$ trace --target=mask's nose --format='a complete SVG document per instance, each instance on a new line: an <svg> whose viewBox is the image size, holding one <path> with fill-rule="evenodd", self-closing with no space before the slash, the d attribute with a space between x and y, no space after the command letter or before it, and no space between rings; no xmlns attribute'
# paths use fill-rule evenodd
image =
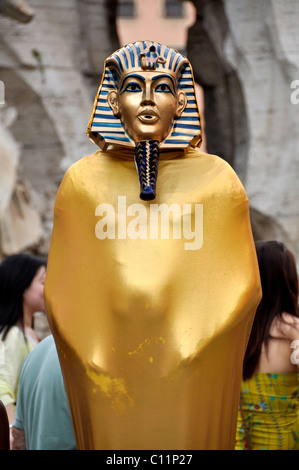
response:
<svg viewBox="0 0 299 470"><path fill-rule="evenodd" d="M152 85L151 83L145 83L145 86L143 92L141 105L149 105L153 106L155 104Z"/></svg>

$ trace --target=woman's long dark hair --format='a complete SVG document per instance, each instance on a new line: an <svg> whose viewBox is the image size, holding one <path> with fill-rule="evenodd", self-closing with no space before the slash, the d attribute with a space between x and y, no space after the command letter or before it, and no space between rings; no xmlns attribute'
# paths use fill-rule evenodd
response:
<svg viewBox="0 0 299 470"><path fill-rule="evenodd" d="M284 312L298 316L298 278L295 260L293 254L286 248L284 244L276 241L261 241L255 243L260 273L262 289L263 293L261 301L257 309L250 337L245 354L243 368L243 380L249 379L253 374L258 364L263 343L266 347L270 337L269 332L273 319Z"/></svg>
<svg viewBox="0 0 299 470"><path fill-rule="evenodd" d="M22 330L23 330L23 296L24 292L30 285L37 272L42 266L46 266L46 260L33 256L21 253L12 255L4 259L0 265L0 333L3 333L2 340L4 340L10 328L19 322Z"/></svg>

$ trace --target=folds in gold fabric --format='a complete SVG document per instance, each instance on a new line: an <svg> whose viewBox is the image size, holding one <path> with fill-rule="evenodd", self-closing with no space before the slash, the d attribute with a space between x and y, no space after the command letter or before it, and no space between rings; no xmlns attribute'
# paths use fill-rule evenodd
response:
<svg viewBox="0 0 299 470"><path fill-rule="evenodd" d="M230 166L220 158L196 150L160 152L157 198L153 201L140 201L133 150L100 151L77 162L67 171L57 194L53 231L45 290L49 322L56 341L69 400L79 449L233 449L243 357L256 308L261 296L258 268L249 217L249 204L243 186Z"/></svg>

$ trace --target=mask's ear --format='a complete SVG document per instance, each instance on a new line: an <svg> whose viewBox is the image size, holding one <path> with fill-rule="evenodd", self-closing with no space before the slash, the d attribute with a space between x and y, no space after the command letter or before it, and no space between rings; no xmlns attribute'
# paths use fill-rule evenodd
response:
<svg viewBox="0 0 299 470"><path fill-rule="evenodd" d="M176 118L180 117L183 112L185 109L187 105L187 98L184 92L182 91L181 90L178 94L178 104L175 116Z"/></svg>
<svg viewBox="0 0 299 470"><path fill-rule="evenodd" d="M116 91L110 91L107 97L107 100L109 105L113 112L114 116L119 117L120 117L120 110L119 105L118 92Z"/></svg>

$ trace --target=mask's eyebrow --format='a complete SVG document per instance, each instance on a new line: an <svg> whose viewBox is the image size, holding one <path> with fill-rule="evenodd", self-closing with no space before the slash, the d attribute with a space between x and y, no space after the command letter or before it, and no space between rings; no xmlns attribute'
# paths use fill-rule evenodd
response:
<svg viewBox="0 0 299 470"><path fill-rule="evenodd" d="M133 78L137 78L143 81L145 81L145 77L141 76L143 75L135 74L130 74L126 76L125 76L123 80L119 91L123 91L122 90L126 81L127 80Z"/></svg>
<svg viewBox="0 0 299 470"><path fill-rule="evenodd" d="M162 74L160 75L154 76L152 79L153 81L161 78L165 78L170 80L171 81L175 91L176 88L175 83L175 82L172 76L171 76L167 74Z"/></svg>

